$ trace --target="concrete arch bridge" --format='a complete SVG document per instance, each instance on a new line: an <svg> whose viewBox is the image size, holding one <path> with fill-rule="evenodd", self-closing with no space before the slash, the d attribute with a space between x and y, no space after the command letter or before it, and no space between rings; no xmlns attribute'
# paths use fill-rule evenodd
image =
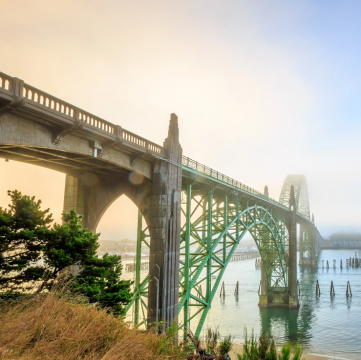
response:
<svg viewBox="0 0 361 360"><path fill-rule="evenodd" d="M23 81L0 72L0 157L45 167L66 174L64 198L64 210L68 211L73 208L83 216L83 226L95 232L102 216L113 201L125 193L139 209L135 291L133 299L128 308L134 305L134 320L136 324L164 321L169 325L176 317L187 326L197 319L197 335L199 334L224 272L239 243L248 231L253 237L262 257L261 287L259 306L284 306L295 308L299 306L297 286L297 224L300 224L300 264L306 266L317 266L317 257L322 238L310 216L306 181L303 175L291 175L286 178L279 201L269 198L267 186L261 193L223 174L184 156L179 141L178 117L171 113L168 135L162 147L150 141L27 84ZM149 274L141 283L140 278L140 251L142 245L150 248Z"/></svg>

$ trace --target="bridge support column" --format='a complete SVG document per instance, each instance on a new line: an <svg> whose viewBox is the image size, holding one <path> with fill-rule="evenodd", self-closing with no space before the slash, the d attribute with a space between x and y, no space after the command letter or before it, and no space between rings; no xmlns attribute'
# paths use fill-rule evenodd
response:
<svg viewBox="0 0 361 360"><path fill-rule="evenodd" d="M297 232L296 209L296 205L294 193L294 187L291 185L290 205L290 212L288 216L287 223L288 230L289 236L289 261L288 274L289 308L298 308L299 306L297 283Z"/></svg>
<svg viewBox="0 0 361 360"><path fill-rule="evenodd" d="M90 190L84 183L80 178L67 175L65 181L64 204L63 208L64 212L68 212L73 209L79 214L83 216L82 222L82 226L90 230L95 231L96 224L92 221L89 215L89 204L88 202L90 194Z"/></svg>
<svg viewBox="0 0 361 360"><path fill-rule="evenodd" d="M164 143L165 157L168 161L160 160L155 160L154 165L152 192L152 203L150 232L151 236L149 264L148 309L148 326L155 322L164 321L169 326L178 315L179 281L180 226L180 217L182 174L181 160L182 158L182 149L179 143L179 138L178 119L175 114L171 114L168 136Z"/></svg>
<svg viewBox="0 0 361 360"><path fill-rule="evenodd" d="M312 248L312 261L311 266L315 268L317 268L318 264L317 263L317 254L318 256L317 247L317 230L315 225L313 225L312 228L312 241L313 239Z"/></svg>
<svg viewBox="0 0 361 360"><path fill-rule="evenodd" d="M268 281L266 272L265 267L263 261L261 261L261 281L260 286L259 303L259 307L264 308L264 307L268 307L268 292L267 294Z"/></svg>
<svg viewBox="0 0 361 360"><path fill-rule="evenodd" d="M303 224L300 224L300 228L299 243L299 264L300 266L304 266L303 252L304 244L304 237L305 229Z"/></svg>
<svg viewBox="0 0 361 360"><path fill-rule="evenodd" d="M317 234L315 226L313 224L309 225L301 224L300 227L300 238L303 242L300 242L300 258L299 265L305 267L317 267Z"/></svg>

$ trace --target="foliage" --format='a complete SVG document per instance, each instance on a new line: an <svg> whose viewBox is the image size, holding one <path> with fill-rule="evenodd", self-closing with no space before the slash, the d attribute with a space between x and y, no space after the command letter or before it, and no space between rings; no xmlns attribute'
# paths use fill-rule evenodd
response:
<svg viewBox="0 0 361 360"><path fill-rule="evenodd" d="M41 200L35 201L34 197L25 196L16 190L8 193L12 199L8 210L0 208L0 291L11 294L24 291L40 293L44 290L49 290L60 273L72 265L76 265L80 271L75 277L73 287L79 290L88 297L91 303L97 303L118 315L124 314L124 306L131 300L130 281L123 281L119 280L122 271L121 256L105 254L102 258L98 258L96 253L98 246L98 235L81 228L82 216L76 214L75 210L63 214L63 224L50 225L53 220L49 210L41 211Z"/></svg>
<svg viewBox="0 0 361 360"><path fill-rule="evenodd" d="M267 337L266 336L264 331L257 341L252 331L252 335L250 340L247 336L247 331L245 328L245 343L243 349L243 353L237 355L239 360L301 360L303 349L296 343L294 351L293 357L291 357L291 344L287 343L283 346L278 354L274 340Z"/></svg>
<svg viewBox="0 0 361 360"><path fill-rule="evenodd" d="M130 289L131 281L121 281L119 280L122 268L121 263L121 257L116 255L112 256L105 254L102 259L94 258L84 264L80 273L76 278L75 288L79 290L86 295L91 303L98 303L101 307L106 308L113 312L114 315L125 315L125 305L129 303L132 297Z"/></svg>
<svg viewBox="0 0 361 360"><path fill-rule="evenodd" d="M205 344L206 352L209 354L216 354L218 342L220 335L217 327L214 331L210 328L207 328L205 338Z"/></svg>
<svg viewBox="0 0 361 360"><path fill-rule="evenodd" d="M218 329L212 330L211 328L207 328L205 335L201 342L197 337L196 338L190 329L186 329L187 333L188 344L187 346L192 349L192 350L187 358L189 360L210 360L214 359L221 360L226 360L230 359L228 354L231 350L233 345L233 340L231 336L228 336L223 339L221 339ZM189 345L193 345L190 347Z"/></svg>
<svg viewBox="0 0 361 360"><path fill-rule="evenodd" d="M28 289L33 287L35 282L44 275L44 269L35 264L40 258L42 249L48 237L50 224L53 220L48 208L47 210L41 211L41 200L35 201L35 197L23 196L19 191L8 192L11 199L11 204L9 204L9 209L0 208L0 290Z"/></svg>

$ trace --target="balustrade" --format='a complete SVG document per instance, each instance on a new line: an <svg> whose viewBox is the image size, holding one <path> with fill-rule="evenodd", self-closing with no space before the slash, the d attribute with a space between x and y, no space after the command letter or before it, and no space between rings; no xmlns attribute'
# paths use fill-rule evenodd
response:
<svg viewBox="0 0 361 360"><path fill-rule="evenodd" d="M116 136L115 125L101 118L89 113L66 102L55 97L28 84L24 84L21 95L28 100L26 101L36 107L42 108L54 113L76 121L81 121L92 127L94 127L103 132ZM126 130L122 129L119 135L124 141L153 153L160 155L162 154L162 147ZM0 72L0 90L10 93L13 93L13 86L14 78L5 74Z"/></svg>
<svg viewBox="0 0 361 360"><path fill-rule="evenodd" d="M0 73L0 89L3 91L8 92L12 92L13 90L13 85L12 87L13 82L13 78L3 73Z"/></svg>

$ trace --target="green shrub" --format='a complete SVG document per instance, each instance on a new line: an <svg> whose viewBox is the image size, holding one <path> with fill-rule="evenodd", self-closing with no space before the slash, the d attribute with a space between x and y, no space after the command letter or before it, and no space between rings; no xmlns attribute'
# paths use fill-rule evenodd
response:
<svg viewBox="0 0 361 360"><path fill-rule="evenodd" d="M294 349L293 358L291 352L291 344L287 343L281 348L280 352L277 353L276 345L274 339L269 338L265 335L264 331L257 341L252 331L251 339L248 339L246 328L245 331L245 343L243 349L243 353L237 355L239 360L301 360L303 350L297 342Z"/></svg>

